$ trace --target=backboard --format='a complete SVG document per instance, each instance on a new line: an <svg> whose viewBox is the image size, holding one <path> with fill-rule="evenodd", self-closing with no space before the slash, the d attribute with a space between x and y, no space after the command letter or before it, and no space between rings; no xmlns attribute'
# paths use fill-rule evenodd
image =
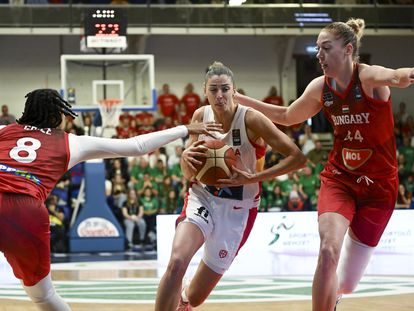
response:
<svg viewBox="0 0 414 311"><path fill-rule="evenodd" d="M154 56L149 54L135 55L124 54L102 55L61 55L61 93L63 97L71 103L75 111L86 111L97 110L100 101L107 99L123 100L123 110L156 110L156 96L154 70Z"/></svg>

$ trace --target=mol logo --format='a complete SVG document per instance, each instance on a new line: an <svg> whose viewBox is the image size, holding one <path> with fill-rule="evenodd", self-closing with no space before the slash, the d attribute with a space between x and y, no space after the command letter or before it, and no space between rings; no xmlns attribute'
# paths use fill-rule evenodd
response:
<svg viewBox="0 0 414 311"><path fill-rule="evenodd" d="M358 168L368 161L368 160L372 155L372 150L370 149L353 149L343 148L342 151L342 156L345 167L351 170L354 170Z"/></svg>
<svg viewBox="0 0 414 311"><path fill-rule="evenodd" d="M359 153L351 152L346 152L345 159L348 160L361 160L361 157Z"/></svg>

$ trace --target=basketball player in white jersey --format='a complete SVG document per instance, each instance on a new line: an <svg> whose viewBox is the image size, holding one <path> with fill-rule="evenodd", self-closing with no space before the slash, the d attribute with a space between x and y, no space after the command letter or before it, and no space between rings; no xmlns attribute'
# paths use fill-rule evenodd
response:
<svg viewBox="0 0 414 311"><path fill-rule="evenodd" d="M231 70L222 64L215 62L210 66L205 79L205 94L210 104L196 110L191 123L213 121L223 124L223 133L215 134L216 138L221 140L233 148L238 159L238 167L249 174L248 184L236 187L218 188L202 184L194 180L196 172L194 164L198 162L195 157L203 155L206 149L202 144L204 139L209 139L204 135L191 135L188 144L188 148L183 152L181 166L185 177L192 183L181 215L178 219L171 257L166 271L160 283L157 295L155 311L189 310L203 303L225 272L230 266L242 245L246 242L255 220L260 200L260 182L303 167L307 160L296 145L268 119L258 111L234 103L235 87ZM205 251L197 271L189 285L181 290L182 280L192 257L205 242ZM263 170L266 143L286 157L270 169Z"/></svg>

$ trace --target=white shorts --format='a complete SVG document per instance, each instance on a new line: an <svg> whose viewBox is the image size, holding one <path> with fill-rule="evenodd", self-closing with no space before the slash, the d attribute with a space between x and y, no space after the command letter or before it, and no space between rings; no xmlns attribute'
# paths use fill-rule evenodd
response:
<svg viewBox="0 0 414 311"><path fill-rule="evenodd" d="M191 222L198 226L204 235L205 243L203 258L204 263L218 274L223 274L230 266L239 250L247 240L257 215L257 209L261 199L239 201L241 200L235 200L225 199L214 196L199 186L197 185L190 188L187 202L183 210L186 217L182 222Z"/></svg>

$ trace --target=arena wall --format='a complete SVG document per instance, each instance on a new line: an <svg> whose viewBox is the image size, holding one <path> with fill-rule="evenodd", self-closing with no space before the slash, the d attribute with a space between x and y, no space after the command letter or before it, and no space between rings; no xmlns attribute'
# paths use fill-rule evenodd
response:
<svg viewBox="0 0 414 311"><path fill-rule="evenodd" d="M197 92L201 94L205 69L213 60L220 60L232 68L235 74L237 87L244 89L248 95L262 99L273 84L280 90L282 86L285 102L296 97L296 71L293 57L285 56L288 37L274 36L175 36L159 35L148 37L143 44L136 44L139 40L130 40L129 53L142 52L155 55L155 68L156 86L159 90L163 83L169 83L172 91L181 97L186 82L193 82ZM22 109L24 100L23 96L30 90L45 87L60 88L60 78L59 55L80 53L79 36L56 36L22 35L20 36L0 36L0 103L9 105L11 113L19 115ZM412 41L412 36L397 36L393 37L375 36L366 36L360 53L371 54L371 63L392 67L412 66L411 57L414 53L414 45L407 43ZM305 48L314 44L316 36L304 36L295 38L292 54L306 54ZM394 105L398 105L400 101L406 101L409 112L413 113L412 96L412 88L393 91ZM282 80L281 68L285 69Z"/></svg>

